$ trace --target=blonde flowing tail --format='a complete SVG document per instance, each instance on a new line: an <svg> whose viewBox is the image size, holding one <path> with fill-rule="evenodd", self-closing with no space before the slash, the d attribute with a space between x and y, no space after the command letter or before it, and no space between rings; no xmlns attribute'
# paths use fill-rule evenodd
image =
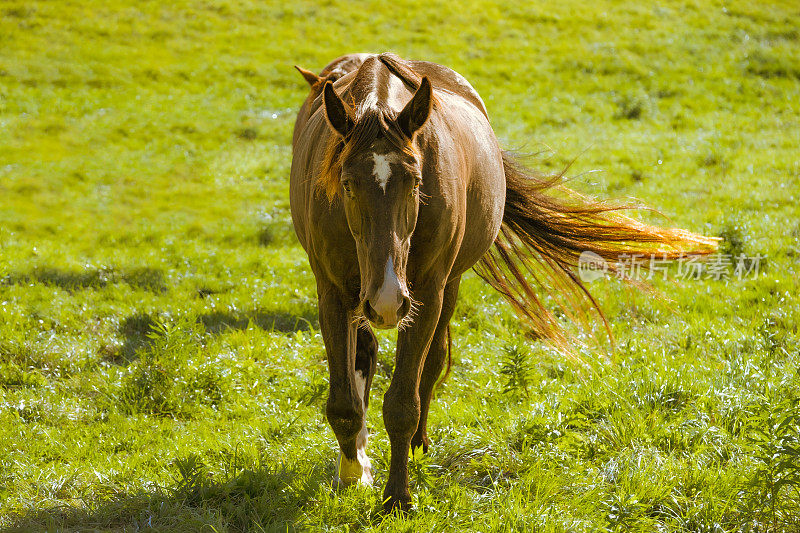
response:
<svg viewBox="0 0 800 533"><path fill-rule="evenodd" d="M621 259L635 255L675 261L686 254L707 255L716 251L717 239L676 228L663 228L646 224L624 215L622 211L636 209L636 205L623 205L589 199L563 185L563 174L543 177L519 163L512 154L504 151L503 158L507 189L504 216L499 234L492 247L474 267L476 273L505 297L519 315L526 319L534 334L569 352L568 335L544 300L552 300L562 313L572 321L588 328L593 310L604 325L611 340L611 332L603 312L577 273L581 254L590 252L604 261L609 272L616 272Z"/></svg>

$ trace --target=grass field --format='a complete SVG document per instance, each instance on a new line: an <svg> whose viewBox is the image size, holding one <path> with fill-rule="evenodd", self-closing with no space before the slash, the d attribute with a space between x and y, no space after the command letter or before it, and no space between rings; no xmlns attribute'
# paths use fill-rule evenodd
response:
<svg viewBox="0 0 800 533"><path fill-rule="evenodd" d="M4 0L0 5L0 530L324 531L800 531L800 156L800 9L796 2L588 2L396 1L390 10L374 2L121 2ZM485 99L496 132L505 147L536 153L535 166L556 171L572 160L572 187L599 197L636 197L669 217L643 212L646 219L720 237L725 254L763 257L757 276L702 279L653 280L668 302L629 290L610 279L590 284L610 319L617 343L614 351L589 343L574 361L529 338L508 306L473 274L465 280L453 323L455 366L431 413L431 452L411 461L413 508L407 518L380 514L380 490L331 488L338 447L324 417L327 376L311 271L292 230L288 207L291 127L308 88L291 65L317 70L342 53L386 50L448 65L466 76ZM369 422L377 487L386 480L388 443L379 412L393 366L393 334L383 334Z"/></svg>

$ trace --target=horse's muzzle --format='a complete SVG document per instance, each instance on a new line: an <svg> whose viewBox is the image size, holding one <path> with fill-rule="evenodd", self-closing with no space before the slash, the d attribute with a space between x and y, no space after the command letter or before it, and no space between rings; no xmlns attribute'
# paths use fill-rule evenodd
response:
<svg viewBox="0 0 800 533"><path fill-rule="evenodd" d="M403 293L399 293L396 302L388 303L383 299L379 299L376 305L368 299L364 299L363 306L364 316L376 327L380 329L390 329L396 327L402 319L406 317L410 311L411 307L411 298Z"/></svg>

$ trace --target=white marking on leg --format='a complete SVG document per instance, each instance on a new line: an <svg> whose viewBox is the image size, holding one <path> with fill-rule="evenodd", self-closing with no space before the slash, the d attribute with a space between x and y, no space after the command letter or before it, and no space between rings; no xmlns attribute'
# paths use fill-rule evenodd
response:
<svg viewBox="0 0 800 533"><path fill-rule="evenodd" d="M364 414L364 418L362 422L362 427L356 440L357 454L357 458L362 468L362 473L360 483L371 486L373 481L371 470L371 463L369 458L366 453L366 449L368 444L368 431L366 423L366 392L367 376L360 370L355 371L356 388L359 394Z"/></svg>
<svg viewBox="0 0 800 533"><path fill-rule="evenodd" d="M394 154L380 154L374 153L373 156L374 165L373 174L378 184L385 194L387 184L391 174L390 163L397 162L397 156Z"/></svg>
<svg viewBox="0 0 800 533"><path fill-rule="evenodd" d="M364 400L366 389L366 376L359 370L355 370L355 383L356 389L359 394L359 399L364 407Z"/></svg>
<svg viewBox="0 0 800 533"><path fill-rule="evenodd" d="M368 442L368 432L366 424L366 414L365 414L361 429L356 439L356 460L348 460L340 451L338 465L337 479L338 483L345 485L351 484L357 482L363 485L371 486L373 482L373 477L371 473L371 463L369 458L366 453L366 449ZM355 370L355 386L361 402L363 411L366 413L366 408L364 399L366 392L366 376L359 370Z"/></svg>

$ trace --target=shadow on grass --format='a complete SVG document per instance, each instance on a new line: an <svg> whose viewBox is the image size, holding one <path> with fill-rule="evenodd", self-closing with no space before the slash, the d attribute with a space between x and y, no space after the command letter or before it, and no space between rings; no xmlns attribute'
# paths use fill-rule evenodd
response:
<svg viewBox="0 0 800 533"><path fill-rule="evenodd" d="M292 333L298 331L306 331L313 328L318 328L318 315L314 312L305 312L301 315L278 309L257 309L252 311L234 312L215 312L203 314L198 317L198 321L203 324L207 333L218 334L230 329L237 330L247 329L251 324L265 331L275 331L285 333Z"/></svg>
<svg viewBox="0 0 800 533"><path fill-rule="evenodd" d="M268 466L242 470L229 480L217 481L207 474L201 462L194 457L175 461L179 471L174 488L163 488L131 494L117 494L84 501L83 508L62 505L46 508L25 510L10 517L10 524L2 532L107 530L120 531L293 531L304 528L299 522L300 512L306 503L312 500L324 476L323 470L315 468L301 475L296 471L281 467Z"/></svg>
<svg viewBox="0 0 800 533"><path fill-rule="evenodd" d="M153 340L151 336L155 330L157 323L156 319L151 315L143 313L137 313L126 318L121 322L118 331L124 337L124 342L117 355L117 357L129 362L134 358L137 351L144 349L151 344Z"/></svg>
<svg viewBox="0 0 800 533"><path fill-rule="evenodd" d="M125 283L135 289L159 293L165 292L167 288L164 274L161 270L148 267L142 267L118 270L113 268L89 269L80 271L66 270L50 267L37 267L27 273L11 273L4 278L0 279L0 285L21 285L33 283L39 283L49 286L54 286L70 292L92 288L101 288L119 283Z"/></svg>
<svg viewBox="0 0 800 533"><path fill-rule="evenodd" d="M307 311L302 314L295 314L281 309L256 309L251 311L227 312L220 311L202 314L195 319L202 325L207 334L218 335L230 330L245 330L252 325L265 331L272 331L284 333L293 333L297 331L305 331L319 328L317 311ZM159 318L157 314L137 313L127 317L120 323L118 331L124 340L123 344L109 359L119 362L126 362L134 359L138 351L145 349L152 344L154 333L158 331L157 326Z"/></svg>

